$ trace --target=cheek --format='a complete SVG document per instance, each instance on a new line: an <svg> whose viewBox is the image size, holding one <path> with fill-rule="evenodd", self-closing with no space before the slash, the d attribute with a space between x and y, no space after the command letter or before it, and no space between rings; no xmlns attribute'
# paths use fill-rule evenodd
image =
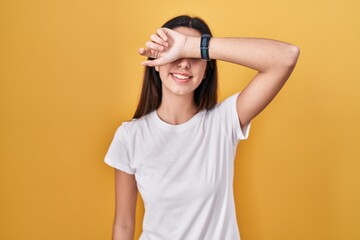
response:
<svg viewBox="0 0 360 240"><path fill-rule="evenodd" d="M201 79L205 78L206 74L206 65L207 67L206 62L205 64L200 66L198 71L199 73L199 77L200 75Z"/></svg>
<svg viewBox="0 0 360 240"><path fill-rule="evenodd" d="M205 72L205 70L207 66L207 62L200 59L196 59L195 61L197 61L193 63L196 67L199 72Z"/></svg>
<svg viewBox="0 0 360 240"><path fill-rule="evenodd" d="M161 80L165 80L168 76L170 70L170 66L168 65L169 64L165 65L157 67L157 70L159 74Z"/></svg>
<svg viewBox="0 0 360 240"><path fill-rule="evenodd" d="M167 78L168 72L167 71L163 71L165 70L160 68L160 70L158 71L161 81L165 80Z"/></svg>

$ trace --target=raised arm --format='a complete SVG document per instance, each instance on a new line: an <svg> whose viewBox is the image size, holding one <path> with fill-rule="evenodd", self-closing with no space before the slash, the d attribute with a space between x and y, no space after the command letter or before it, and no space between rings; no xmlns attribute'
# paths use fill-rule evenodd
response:
<svg viewBox="0 0 360 240"><path fill-rule="evenodd" d="M258 71L257 75L252 79L239 96L237 100L237 110L241 126L243 127L248 123L268 105L276 95L288 79L296 64L299 54L299 48L293 45L275 40L252 38L211 38L209 48L209 54L210 58L230 62L254 69ZM152 35L151 40L146 43L147 48L142 48L138 50L141 55L152 57L157 59L144 61L142 65L155 66L163 65L181 58L201 58L199 46L200 46L200 37L194 37L186 36L170 29L162 28L157 31L157 34Z"/></svg>
<svg viewBox="0 0 360 240"><path fill-rule="evenodd" d="M242 38L213 38L210 42L209 54L211 58L227 61L257 70L258 72L238 97L237 102L237 110L241 126L244 126L248 123L266 107L273 99L288 79L296 64L299 54L299 48L293 45L286 43L268 39ZM196 39L191 40L196 42ZM195 45L196 43L191 44Z"/></svg>

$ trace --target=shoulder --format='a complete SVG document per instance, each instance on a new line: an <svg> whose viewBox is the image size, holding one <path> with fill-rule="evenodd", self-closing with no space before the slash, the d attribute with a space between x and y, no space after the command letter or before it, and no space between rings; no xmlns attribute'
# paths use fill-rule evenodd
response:
<svg viewBox="0 0 360 240"><path fill-rule="evenodd" d="M219 112L223 112L228 110L229 109L236 108L236 104L238 96L240 93L238 92L226 98L222 101L216 104L214 108L209 111Z"/></svg>
<svg viewBox="0 0 360 240"><path fill-rule="evenodd" d="M235 116L237 116L236 111L236 105L237 97L240 93L236 93L226 98L222 101L217 103L212 109L206 111L206 113L204 116L207 121L211 121L212 120L214 124L218 124L219 125L229 122L229 120L233 120L235 114Z"/></svg>
<svg viewBox="0 0 360 240"><path fill-rule="evenodd" d="M149 126L150 122L151 114L153 113L150 113L146 115L141 117L142 118L135 118L128 121L126 121L122 122L120 126L118 127L117 132L118 133L128 136L133 136L135 135Z"/></svg>

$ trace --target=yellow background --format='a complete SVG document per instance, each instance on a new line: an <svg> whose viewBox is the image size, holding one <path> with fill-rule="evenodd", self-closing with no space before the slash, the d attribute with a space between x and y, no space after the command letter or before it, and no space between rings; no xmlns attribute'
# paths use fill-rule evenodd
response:
<svg viewBox="0 0 360 240"><path fill-rule="evenodd" d="M237 217L243 240L360 240L360 69L359 65L360 47L360 1L308 0L303 1L267 0L240 1L232 0L165 1L55 0L0 0L0 229L0 239L63 240L91 240L110 239L114 206L114 181L113 170L102 162L116 129L122 121L130 119L135 109L139 95L143 69L140 65L142 58L137 53L157 27L173 16L184 13L201 16L208 22L217 37L239 36L272 38L296 44L301 48L301 55L295 71L281 92L265 111L253 120L249 139L240 144L236 161L235 190ZM227 63L220 63L220 100L242 89L256 72ZM142 200L139 196L135 237L140 236L143 210Z"/></svg>

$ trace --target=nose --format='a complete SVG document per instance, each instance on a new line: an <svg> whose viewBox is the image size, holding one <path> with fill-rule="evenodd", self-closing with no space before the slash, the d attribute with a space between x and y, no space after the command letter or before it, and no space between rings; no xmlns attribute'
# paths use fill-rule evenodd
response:
<svg viewBox="0 0 360 240"><path fill-rule="evenodd" d="M180 68L189 69L190 67L190 62L188 58L182 58L184 59L179 59L178 63L178 67Z"/></svg>

